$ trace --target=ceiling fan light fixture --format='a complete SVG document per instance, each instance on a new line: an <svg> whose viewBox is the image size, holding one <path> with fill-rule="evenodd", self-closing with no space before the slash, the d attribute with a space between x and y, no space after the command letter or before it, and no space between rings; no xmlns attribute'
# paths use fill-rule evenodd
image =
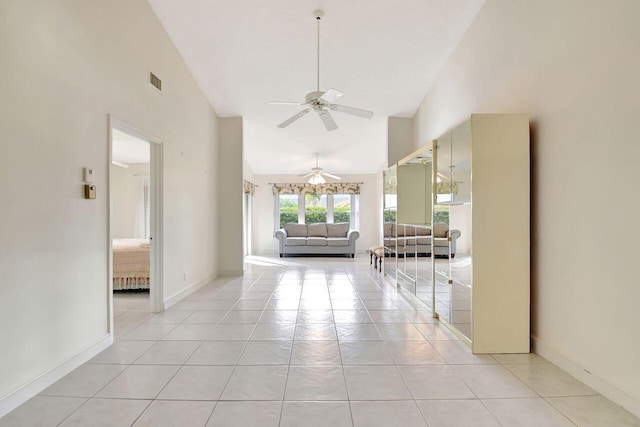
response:
<svg viewBox="0 0 640 427"><path fill-rule="evenodd" d="M326 183L326 180L320 175L313 175L308 181L309 184L315 185L322 184Z"/></svg>

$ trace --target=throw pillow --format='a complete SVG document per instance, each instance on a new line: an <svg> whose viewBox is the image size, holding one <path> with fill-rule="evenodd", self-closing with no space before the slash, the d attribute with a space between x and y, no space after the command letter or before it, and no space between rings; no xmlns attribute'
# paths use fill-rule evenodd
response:
<svg viewBox="0 0 640 427"><path fill-rule="evenodd" d="M307 225L305 224L288 223L284 226L287 236L288 237L307 237Z"/></svg>
<svg viewBox="0 0 640 427"><path fill-rule="evenodd" d="M308 237L327 237L327 225L324 223L319 223L315 224L310 224L308 225L307 234Z"/></svg>
<svg viewBox="0 0 640 427"><path fill-rule="evenodd" d="M439 238L443 238L447 237L447 235L449 228L448 224L440 222L441 223L435 223L433 227L433 233L434 237Z"/></svg>
<svg viewBox="0 0 640 427"><path fill-rule="evenodd" d="M326 224L328 235L328 237L346 237L347 234L349 230L349 223L338 223L334 224Z"/></svg>
<svg viewBox="0 0 640 427"><path fill-rule="evenodd" d="M431 229L424 227L416 227L418 237L419 236L430 236L431 234Z"/></svg>

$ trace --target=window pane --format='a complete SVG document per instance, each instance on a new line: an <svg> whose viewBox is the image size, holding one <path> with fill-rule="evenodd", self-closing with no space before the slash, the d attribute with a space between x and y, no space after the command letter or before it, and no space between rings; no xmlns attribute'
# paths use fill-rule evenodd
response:
<svg viewBox="0 0 640 427"><path fill-rule="evenodd" d="M280 216L280 228L284 228L284 224L289 223L298 223L298 214L297 212L293 213L288 212L286 213L281 213Z"/></svg>
<svg viewBox="0 0 640 427"><path fill-rule="evenodd" d="M347 194L337 194L333 196L334 204L334 223L346 222L349 223L350 221L351 205L351 195Z"/></svg>
<svg viewBox="0 0 640 427"><path fill-rule="evenodd" d="M326 222L327 218L327 195L320 195L306 194L305 197L305 223L309 224L313 223Z"/></svg>
<svg viewBox="0 0 640 427"><path fill-rule="evenodd" d="M279 218L280 228L283 228L285 223L298 223L298 195L279 195L279 208L280 216Z"/></svg>
<svg viewBox="0 0 640 427"><path fill-rule="evenodd" d="M396 211L394 210L390 210L390 209L384 211L384 221L387 222L395 222L396 220Z"/></svg>
<svg viewBox="0 0 640 427"><path fill-rule="evenodd" d="M438 223L441 222L449 224L449 207L447 206L443 206L435 205L434 208L434 223Z"/></svg>
<svg viewBox="0 0 640 427"><path fill-rule="evenodd" d="M326 211L307 211L305 214L305 223L308 224L327 222L327 215Z"/></svg>
<svg viewBox="0 0 640 427"><path fill-rule="evenodd" d="M280 212L298 212L298 195L279 195L279 204Z"/></svg>
<svg viewBox="0 0 640 427"><path fill-rule="evenodd" d="M339 223L343 222L350 223L350 212L346 212L334 211L334 223Z"/></svg>

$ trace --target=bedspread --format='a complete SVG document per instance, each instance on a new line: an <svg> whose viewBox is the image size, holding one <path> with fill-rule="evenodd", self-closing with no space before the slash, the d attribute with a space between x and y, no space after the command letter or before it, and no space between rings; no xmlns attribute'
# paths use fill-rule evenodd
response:
<svg viewBox="0 0 640 427"><path fill-rule="evenodd" d="M149 289L150 277L150 244L149 240L141 239L113 239L113 290L138 289Z"/></svg>

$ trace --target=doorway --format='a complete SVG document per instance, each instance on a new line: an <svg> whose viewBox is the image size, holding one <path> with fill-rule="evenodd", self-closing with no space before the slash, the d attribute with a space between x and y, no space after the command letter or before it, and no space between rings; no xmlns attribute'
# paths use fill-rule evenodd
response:
<svg viewBox="0 0 640 427"><path fill-rule="evenodd" d="M243 199L243 255L247 256L252 254L252 195L249 193L245 193Z"/></svg>
<svg viewBox="0 0 640 427"><path fill-rule="evenodd" d="M164 307L162 292L162 145L159 139L143 133L127 123L109 116L109 240L109 274L108 285L109 295L110 331L114 330L114 319L124 315L128 319L121 323L129 323L133 326L137 319L144 320L149 317L149 312L162 312Z"/></svg>

